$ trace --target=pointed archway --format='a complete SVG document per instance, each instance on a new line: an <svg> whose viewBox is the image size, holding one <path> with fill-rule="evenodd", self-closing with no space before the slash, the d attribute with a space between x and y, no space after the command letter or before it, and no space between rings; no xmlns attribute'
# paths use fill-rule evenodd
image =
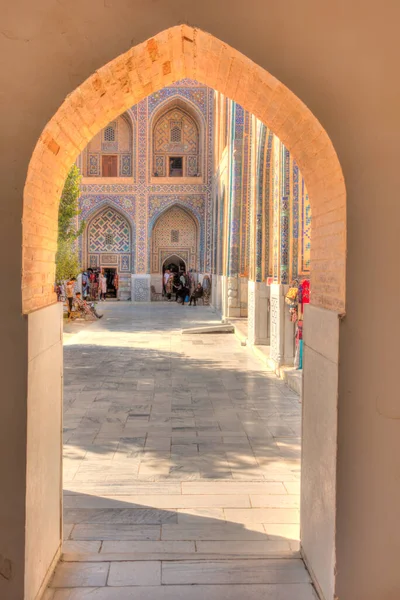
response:
<svg viewBox="0 0 400 600"><path fill-rule="evenodd" d="M269 127L282 141L294 157L306 181L314 217L312 227L313 248L311 261L313 304L333 310L343 311L345 306L346 212L346 195L344 181L338 158L328 135L310 110L287 88L269 73L231 47L206 32L187 26L175 26L133 48L96 72L71 93L44 129L31 158L24 194L23 229L24 234L22 278L23 311L26 313L54 302L54 258L56 249L58 201L68 169L93 136L118 115L153 92L184 78L192 78L221 92L241 105ZM34 266L40 262L40 273ZM47 260L43 261L43 249Z"/></svg>
<svg viewBox="0 0 400 600"><path fill-rule="evenodd" d="M55 300L53 288L59 199L68 169L90 140L113 119L147 96L180 79L191 78L219 91L253 114L278 136L292 154L302 172L309 192L313 216L312 231L313 246L311 260L312 302L317 310L313 313L313 330L334 341L327 350L320 335L310 340L310 356L315 356L315 366L305 373L305 427L312 442L304 454L307 477L302 513L306 554L313 572L326 588L331 588L334 576L335 526L336 412L338 377L338 313L345 309L346 227L346 192L340 164L328 135L310 110L287 88L269 73L231 47L207 33L185 25L170 28L119 56L97 71L67 97L64 103L45 127L33 152L24 189L22 278L22 296L23 312L32 315L32 323L45 319ZM43 473L50 473L42 487L38 486L33 512L28 501L26 519L32 521L33 513L38 529L45 521L51 539L39 570L30 570L28 576L35 572L35 587L43 581L51 564L50 553L56 560L60 538L60 472L58 462L60 435L52 432L51 453L45 445L36 459ZM324 399L324 418L330 409L330 420L326 420L329 436L312 410L321 408L320 398ZM28 382L29 394L37 398L44 385L44 380L31 378ZM314 538L316 529L323 531L324 552ZM31 489L37 473L28 468L27 489ZM330 493L324 495L320 491L327 475L331 482ZM48 405L59 412L61 393ZM60 327L54 310L53 321L48 323L48 329ZM330 368L330 378L322 381L318 374ZM31 431L36 422L33 413L28 425ZM52 504L52 519L47 518L47 507ZM48 413L48 421L54 423L53 414ZM27 534L32 545L33 539L30 530Z"/></svg>

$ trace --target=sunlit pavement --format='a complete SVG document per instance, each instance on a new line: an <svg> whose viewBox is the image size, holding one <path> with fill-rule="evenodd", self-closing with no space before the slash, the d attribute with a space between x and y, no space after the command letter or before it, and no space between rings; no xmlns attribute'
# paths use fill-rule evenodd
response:
<svg viewBox="0 0 400 600"><path fill-rule="evenodd" d="M65 343L64 490L64 561L58 567L46 600L95 600L244 599L310 600L316 597L299 554L300 405L297 396L272 374L265 371L260 362L232 334L182 335L180 329L221 323L212 308L183 306L168 302L137 305L129 303L102 303L97 306L104 319L69 332Z"/></svg>

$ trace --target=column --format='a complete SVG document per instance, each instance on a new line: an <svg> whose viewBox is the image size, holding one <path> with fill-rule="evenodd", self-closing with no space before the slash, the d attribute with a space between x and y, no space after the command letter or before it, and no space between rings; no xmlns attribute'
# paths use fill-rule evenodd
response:
<svg viewBox="0 0 400 600"><path fill-rule="evenodd" d="M268 203L266 196L265 182L270 175L266 163L268 141L272 140L266 127L259 122L254 124L254 137L251 178L253 183L253 189L250 212L251 228L250 257L251 255L250 278L248 285L248 342L252 345L269 345L269 288L263 280L263 262L265 238L264 233L264 221Z"/></svg>
<svg viewBox="0 0 400 600"><path fill-rule="evenodd" d="M240 106L232 103L231 131L230 150L229 173L229 205L228 238L227 275L226 288L226 312L223 313L228 317L241 317L240 296L241 288L239 279L240 267L241 218L242 198L243 149L244 111Z"/></svg>

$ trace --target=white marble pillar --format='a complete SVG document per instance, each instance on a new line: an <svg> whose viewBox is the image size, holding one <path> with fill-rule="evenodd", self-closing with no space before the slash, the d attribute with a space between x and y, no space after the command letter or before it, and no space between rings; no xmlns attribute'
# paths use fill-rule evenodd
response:
<svg viewBox="0 0 400 600"><path fill-rule="evenodd" d="M270 287L261 282L248 281L248 340L250 345L269 345L270 339L269 327L270 323L269 315L270 293Z"/></svg>
<svg viewBox="0 0 400 600"><path fill-rule="evenodd" d="M147 274L134 274L131 278L131 301L135 303L144 302L150 302L151 298L151 275Z"/></svg>

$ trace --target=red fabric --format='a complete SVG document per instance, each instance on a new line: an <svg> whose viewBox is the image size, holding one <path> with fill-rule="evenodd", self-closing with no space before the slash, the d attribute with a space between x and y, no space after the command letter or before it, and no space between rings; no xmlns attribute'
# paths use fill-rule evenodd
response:
<svg viewBox="0 0 400 600"><path fill-rule="evenodd" d="M308 280L304 280L302 283L302 304L306 304L310 302L310 281Z"/></svg>
<svg viewBox="0 0 400 600"><path fill-rule="evenodd" d="M302 340L303 336L303 321L298 321L297 328L296 336L296 340Z"/></svg>

